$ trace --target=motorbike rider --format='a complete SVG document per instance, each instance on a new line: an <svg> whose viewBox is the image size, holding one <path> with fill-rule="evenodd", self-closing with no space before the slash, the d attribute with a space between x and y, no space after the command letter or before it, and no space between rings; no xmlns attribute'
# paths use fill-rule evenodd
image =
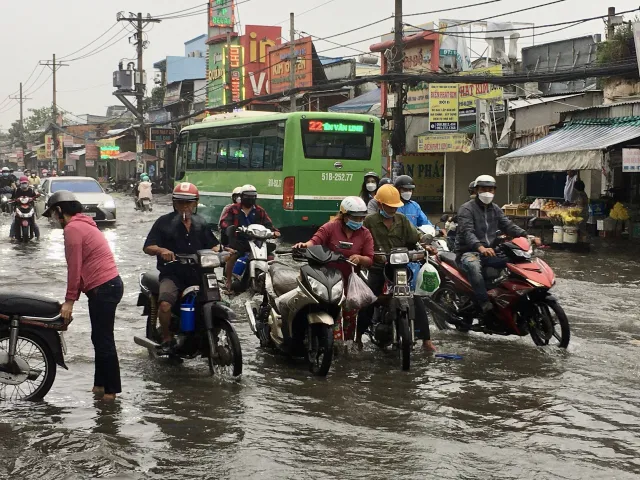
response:
<svg viewBox="0 0 640 480"><path fill-rule="evenodd" d="M359 268L367 269L373 264L374 244L373 238L368 229L363 227L363 221L367 214L365 201L361 197L351 196L345 198L341 203L339 213L335 219L322 225L308 242L295 244L293 248L305 248L316 245L321 245L344 256ZM356 326L357 312L343 309L342 312L344 332L340 332L340 326L337 322L334 334L334 340L353 340ZM348 294L349 276L354 273L351 265L344 262L339 262L332 266L341 271L345 288L345 294ZM348 250L340 247L341 241L353 244Z"/></svg>
<svg viewBox="0 0 640 480"><path fill-rule="evenodd" d="M141 209L142 205L141 200L145 198L152 200L153 197L152 192L152 183L151 183L148 175L143 173L140 178L140 182L138 184L135 189L135 198L136 208Z"/></svg>
<svg viewBox="0 0 640 480"><path fill-rule="evenodd" d="M470 200L471 200L475 199L477 195L476 196L475 185L475 180L469 184L469 185L468 189L470 197L469 196Z"/></svg>
<svg viewBox="0 0 640 480"><path fill-rule="evenodd" d="M369 215L379 213L380 207L377 201L374 196L367 204L367 214ZM393 183L391 179L386 177L379 180L377 192L384 185L391 184Z"/></svg>
<svg viewBox="0 0 640 480"><path fill-rule="evenodd" d="M366 206L374 197L378 189L378 184L380 180L379 176L376 172L370 171L364 175L364 178L359 197L364 201Z"/></svg>
<svg viewBox="0 0 640 480"><path fill-rule="evenodd" d="M160 273L159 300L159 309L158 316L162 331L162 353L170 354L174 345L174 340L170 330L171 316L172 309L178 300L181 292L190 285L198 284L200 280L190 268L175 262L175 254L195 254L198 250L207 249L219 251L219 243L203 217L196 214L199 197L199 192L196 186L186 181L177 185L173 191L172 197L174 211L158 218L152 227L146 239L143 250L146 254L157 257L157 267Z"/></svg>
<svg viewBox="0 0 640 480"><path fill-rule="evenodd" d="M527 232L518 226L506 216L500 207L493 202L496 190L496 181L491 175L479 175L474 183L476 198L469 201L460 207L458 214L458 221L455 248L459 264L466 275L473 288L477 302L482 312L486 313L492 310L493 306L489 299L482 270L488 267L499 269L505 268L507 262L505 258L497 256L493 246L496 239L498 230L511 237L522 237L527 236ZM535 244L540 245L540 238L535 238Z"/></svg>
<svg viewBox="0 0 640 480"><path fill-rule="evenodd" d="M15 202L18 198L23 197L30 197L35 203L35 199L40 195L30 186L28 178L26 176L22 176L19 180L19 188L14 191L11 199ZM32 217L33 227L35 237L39 240L40 232L35 217ZM10 238L15 238L15 233L17 218L14 218L10 228Z"/></svg>
<svg viewBox="0 0 640 480"><path fill-rule="evenodd" d="M403 206L399 191L392 185L384 185L378 189L375 199L380 207L379 213L367 216L363 224L370 232L373 237L376 252L380 251L388 253L394 248L406 247L414 249L422 236L405 216L397 212L399 208ZM435 353L436 349L430 338L429 323L427 313L420 296L414 296L416 336L422 340L422 348ZM384 263L377 263L374 255L374 264L369 270L367 283L375 295L379 296L382 294L385 282L384 271ZM362 336L369 326L376 307L372 305L358 312L356 344L362 348Z"/></svg>
<svg viewBox="0 0 640 480"><path fill-rule="evenodd" d="M13 191L16 189L16 185L10 173L10 169L7 167L3 167L0 174L0 190L5 190L9 188Z"/></svg>
<svg viewBox="0 0 640 480"><path fill-rule="evenodd" d="M394 185L399 192L402 201L404 205L398 209L398 213L404 214L415 227L419 227L425 225L433 225L422 210L419 204L411 199L413 192L416 187L412 178L408 175L400 175L395 180Z"/></svg>
<svg viewBox="0 0 640 480"><path fill-rule="evenodd" d="M221 241L222 245L228 245L229 240L225 230L221 228L223 218L225 217L230 207L237 204L240 204L241 200L241 193L243 187L239 186L233 189L231 197L232 202L224 207L220 216L218 224L219 229L221 233Z"/></svg>
<svg viewBox="0 0 640 480"><path fill-rule="evenodd" d="M260 224L273 231L276 238L280 236L279 230L275 228L267 212L260 206L256 204L258 195L256 188L253 185L247 184L241 187L240 194L240 202L233 205L228 209L226 214L220 221L221 230L225 230L229 239L229 244L232 254L226 265L226 288L230 293L232 286L232 275L234 266L237 260L243 256L250 249L247 241L236 236L235 228L242 226L248 226L252 224Z"/></svg>

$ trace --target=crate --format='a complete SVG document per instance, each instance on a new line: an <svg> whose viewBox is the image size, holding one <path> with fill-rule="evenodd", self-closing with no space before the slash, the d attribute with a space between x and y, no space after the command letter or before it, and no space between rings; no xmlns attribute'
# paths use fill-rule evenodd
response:
<svg viewBox="0 0 640 480"><path fill-rule="evenodd" d="M503 208L505 215L509 216L513 216L517 215L517 206L513 205L505 205Z"/></svg>

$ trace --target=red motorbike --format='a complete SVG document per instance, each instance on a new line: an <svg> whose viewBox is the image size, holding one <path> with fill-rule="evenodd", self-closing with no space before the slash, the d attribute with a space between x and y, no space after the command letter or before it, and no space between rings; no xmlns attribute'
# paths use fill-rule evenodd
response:
<svg viewBox="0 0 640 480"><path fill-rule="evenodd" d="M14 232L16 239L20 242L28 242L33 238L35 233L34 228L35 219L34 198L26 195L13 200L12 203L15 203Z"/></svg>
<svg viewBox="0 0 640 480"><path fill-rule="evenodd" d="M565 349L570 342L570 326L567 316L555 297L548 292L556 284L555 274L547 263L539 258L532 258L532 246L527 238L517 238L498 245L495 249L497 255L504 257L507 263L505 269L486 268L484 274L490 300L494 307L489 313L483 314L474 300L474 292L464 273L458 265L456 255L449 252L440 252L428 260L438 269L441 280L441 287L430 297L423 297L424 304L432 311L435 324L442 330L454 327L462 331L474 331L486 334L531 336L537 346L546 346L552 344Z"/></svg>

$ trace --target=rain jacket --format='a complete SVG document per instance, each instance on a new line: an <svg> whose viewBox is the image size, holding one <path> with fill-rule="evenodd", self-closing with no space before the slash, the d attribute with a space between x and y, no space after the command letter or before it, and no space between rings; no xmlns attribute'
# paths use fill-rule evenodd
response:
<svg viewBox="0 0 640 480"><path fill-rule="evenodd" d="M407 202L401 207L397 209L397 213L400 213L406 216L409 220L415 227L419 227L425 225L432 225L432 224L427 217L417 202L411 200Z"/></svg>
<svg viewBox="0 0 640 480"><path fill-rule="evenodd" d="M138 198L139 200L145 198L152 199L152 184L153 183L144 181L139 183L138 188Z"/></svg>
<svg viewBox="0 0 640 480"><path fill-rule="evenodd" d="M494 202L486 206L478 199L469 201L461 206L458 212L458 223L456 234L455 252L459 254L478 251L479 247L491 248L497 237L497 231L499 230L503 233L512 237L522 237L527 235L526 231L514 224Z"/></svg>

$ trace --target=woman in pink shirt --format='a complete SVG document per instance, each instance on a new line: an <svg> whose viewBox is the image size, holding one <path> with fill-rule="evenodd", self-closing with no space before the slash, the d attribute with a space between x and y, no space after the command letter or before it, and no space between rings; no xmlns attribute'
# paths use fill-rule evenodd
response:
<svg viewBox="0 0 640 480"><path fill-rule="evenodd" d="M367 206L360 197L350 196L343 200L340 207L340 211L335 220L326 223L316 232L310 241L296 244L293 248L304 248L315 245L322 245L332 250L342 254L362 269L367 269L373 264L374 246L373 237L367 228L363 227L363 220L367 213ZM355 336L357 311L348 311L343 309L342 315L344 333L338 326L334 331L334 340L353 340ZM352 266L346 263L342 262L335 265L342 273L346 291L349 277L352 273ZM340 242L347 242L353 244L349 249L341 248Z"/></svg>
<svg viewBox="0 0 640 480"><path fill-rule="evenodd" d="M123 296L123 283L119 275L113 255L105 238L91 218L82 214L82 206L73 193L66 191L59 191L54 193L48 201L47 208L43 215L47 217L54 215L59 221L64 230L65 252L68 268L67 292L61 310L62 318L70 319L74 304L79 298L82 291L87 295L92 332L91 337L95 352L95 371L93 393L100 395L106 400L114 400L117 394L121 392L121 384L119 364L114 337L114 325L116 309Z"/></svg>

